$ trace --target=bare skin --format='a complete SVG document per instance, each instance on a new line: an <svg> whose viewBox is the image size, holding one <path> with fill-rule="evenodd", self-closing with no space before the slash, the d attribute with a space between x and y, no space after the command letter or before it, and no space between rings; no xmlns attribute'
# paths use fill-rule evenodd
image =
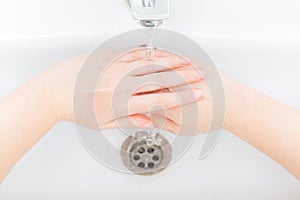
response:
<svg viewBox="0 0 300 200"><path fill-rule="evenodd" d="M0 125L1 129L0 138L0 183L16 162L53 126L61 120L74 121L71 101L74 81L82 61L82 57L63 63L29 81L0 101ZM300 111L278 102L252 89L235 82L222 75L226 98L226 111L224 128L250 144L277 162L284 167L300 180ZM189 64L170 55L158 54L157 59L184 77L185 83L177 83L171 86L181 92L184 84L192 84L196 98L194 102L177 103L173 100L169 88L158 88L154 86L141 88L136 94L132 94L132 98L136 97L132 105L140 105L137 110L131 109L127 116L118 116L117 119L108 114L99 126L103 129L116 127L115 121L131 118L133 123L128 127L135 126L146 127L153 123L152 119L140 114L148 110L150 104L161 105L165 112L154 117L164 119L165 123L160 128L177 133L181 125L181 109L188 109L197 104L200 115L199 126L195 134L205 133L210 125L211 112L212 108L211 101L208 91L203 84L201 76L194 76L196 72L191 69ZM136 62L136 59L144 63L143 56L135 55L133 59L128 58L127 63ZM68 79L59 77L66 75L65 71L72 72ZM109 114L110 110L105 111L106 107L102 107L99 111L98 116L102 111ZM106 96L111 96L100 92L99 101ZM146 73L159 75L160 71L154 71ZM53 82L53 80L59 80L50 85L45 83ZM64 90L60 90L61 84L65 86ZM107 81L106 84L113 84L114 82ZM83 121L84 125L91 126ZM147 105L143 103L146 99ZM118 64L122 66L122 62Z"/></svg>
<svg viewBox="0 0 300 200"><path fill-rule="evenodd" d="M228 113L225 124L225 128L240 138L253 146L265 154L288 170L291 173L300 181L300 111L296 109L270 98L253 89L232 82L228 84L231 88L231 92L228 91L228 102L227 109Z"/></svg>
<svg viewBox="0 0 300 200"><path fill-rule="evenodd" d="M0 183L4 179L16 162L52 127L60 121L67 121L74 122L73 104L73 96L76 79L86 56L81 56L63 62L52 67L33 78L28 81L2 99L0 101L0 125L1 129L0 136ZM181 106L178 102L172 101L173 95L169 92L160 93L159 90L167 89L161 86L154 86L141 88L131 95L131 103L125 106L135 109L130 109L130 113L123 115L113 116L110 105L115 84L124 76L129 76L128 81L134 81L137 77L133 74L128 74L128 70L149 63L143 50L123 56L112 65L106 75L108 81L104 81L105 85L105 90L97 90L95 96L95 110L96 116L100 119L97 124L90 124L89 116L75 121L90 128L106 129L119 127L115 120L130 122L123 128L142 127L147 125L152 122L147 118L139 114L148 110L150 105L160 105L165 109ZM188 80L188 72L193 69L189 67L190 65L186 60L157 50L151 62L167 66L172 71L179 69L186 82L175 82L168 86L176 88L181 85L203 80L203 77L199 77ZM167 74L155 70L143 72L145 76L150 76L155 79L159 77L164 79L168 78ZM202 89L193 89L199 101L202 96ZM193 100L186 99L185 104L193 103ZM82 115L84 116L86 110L82 109ZM185 91L178 91L184 95ZM98 85L100 89L104 85Z"/></svg>
<svg viewBox="0 0 300 200"><path fill-rule="evenodd" d="M229 131L236 136L250 144L285 168L299 180L300 178L300 111L277 101L251 88L247 87L229 79L227 76L222 75L226 98L226 112L225 116L224 129ZM212 103L207 89L204 89L204 96L202 100L197 102L200 115L197 133L206 133L210 125L210 119L212 115ZM181 125L180 112L180 108L176 108L168 109L165 116L158 116L166 119L163 128L177 134ZM181 106L188 109L191 105Z"/></svg>

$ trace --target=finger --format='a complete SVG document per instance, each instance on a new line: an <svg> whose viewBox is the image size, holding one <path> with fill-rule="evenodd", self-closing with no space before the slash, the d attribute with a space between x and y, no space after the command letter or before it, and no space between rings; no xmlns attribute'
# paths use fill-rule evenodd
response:
<svg viewBox="0 0 300 200"><path fill-rule="evenodd" d="M138 78L142 78L146 83L152 83L143 86L136 91L135 94L150 92L156 91L168 88L173 88L186 85L189 86L189 84L200 82L204 80L204 75L205 73L201 71L201 72L195 68L191 66L187 68L181 68L177 70L160 72L161 73L157 73L146 75L142 77L138 77Z"/></svg>
<svg viewBox="0 0 300 200"><path fill-rule="evenodd" d="M150 126L152 122L150 118L145 115L141 114L134 114L130 116L130 118L135 126L141 128L145 128Z"/></svg>
<svg viewBox="0 0 300 200"><path fill-rule="evenodd" d="M144 51L140 51L138 52L140 53L134 53L126 55L117 60L110 65L107 69L105 73L105 76L114 76L112 75L116 73L114 72L119 72L118 76L121 77L126 75L131 76L138 76L153 73L155 73L162 70L163 71L170 69L173 69L186 66L189 66L190 64L187 60L174 55L160 53L162 51L158 50L157 49L154 53L154 56L152 60L151 61L142 54L140 52L146 52ZM121 60L126 61L126 62L118 62ZM120 64L125 65L120 68Z"/></svg>
<svg viewBox="0 0 300 200"><path fill-rule="evenodd" d="M151 124L152 121L146 116L141 114L138 114L134 115L120 118L113 120L102 126L102 130L109 129L119 128L119 129L148 128ZM165 130L173 133L176 134L180 131L180 127L177 123L170 119L165 117L165 116L158 114L156 114L152 116L152 120L155 121L162 121L165 123L160 123L160 126L158 126L154 125L154 127L161 130Z"/></svg>
<svg viewBox="0 0 300 200"><path fill-rule="evenodd" d="M142 76L147 74L170 70L170 69L174 69L182 67L190 66L192 64L185 58L184 58L174 55L169 55L171 56L163 57L158 57L151 60L146 59L142 59L132 62L132 65L137 67L132 68L130 75L135 76Z"/></svg>
<svg viewBox="0 0 300 200"><path fill-rule="evenodd" d="M119 59L118 60L118 61L123 62L133 62L142 59L147 59L147 49L145 48L140 48L142 49L135 50L131 52L126 54ZM160 50L154 49L151 52L151 56L152 58L159 57L167 57L171 55L168 52Z"/></svg>
<svg viewBox="0 0 300 200"><path fill-rule="evenodd" d="M175 87L168 89L172 92L185 91L189 91L193 89L201 89L202 91L202 96L201 100L202 102L203 98L209 98L210 96L210 91L205 80L202 81L193 83L187 85L177 86L179 87Z"/></svg>
<svg viewBox="0 0 300 200"><path fill-rule="evenodd" d="M196 102L201 100L203 93L202 89L195 88L195 89L181 91L170 93L172 92L162 93L153 93L142 95L134 96L130 99L129 106L129 110L130 114L133 114L147 112L152 111L153 108L167 109L189 104Z"/></svg>
<svg viewBox="0 0 300 200"><path fill-rule="evenodd" d="M114 128L123 129L142 128L146 128L150 126L152 122L151 119L146 116L142 114L135 114L130 116L120 117L115 119L107 122L100 128L105 129L110 129Z"/></svg>
<svg viewBox="0 0 300 200"><path fill-rule="evenodd" d="M178 124L172 120L172 119L165 116L159 113L155 113L151 115L152 122L155 128L162 130L165 130L173 133L176 134L179 132L180 128L179 124Z"/></svg>
<svg viewBox="0 0 300 200"><path fill-rule="evenodd" d="M153 127L158 129L163 130L169 131L175 134L176 134L179 132L180 128L180 126L175 122L171 119L166 117L165 116L158 113L155 113L151 115L151 119L151 120L150 120L147 116L140 114L136 115L133 117L131 117L132 120L134 124L138 124L137 128L138 127L141 128L145 128L149 127L149 123L148 122L152 120L152 122ZM148 119L146 120L145 120L146 118ZM156 122L160 121L159 122L159 123Z"/></svg>

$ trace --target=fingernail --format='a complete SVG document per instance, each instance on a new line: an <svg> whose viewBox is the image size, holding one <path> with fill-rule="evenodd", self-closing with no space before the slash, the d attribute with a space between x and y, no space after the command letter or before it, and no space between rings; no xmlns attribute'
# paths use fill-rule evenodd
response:
<svg viewBox="0 0 300 200"><path fill-rule="evenodd" d="M147 127L150 126L151 122L151 120L146 117L134 117L133 120L135 125L141 128Z"/></svg>
<svg viewBox="0 0 300 200"><path fill-rule="evenodd" d="M200 75L204 76L208 75L207 74L206 70L202 69L200 69L199 68L198 73L200 73Z"/></svg>
<svg viewBox="0 0 300 200"><path fill-rule="evenodd" d="M199 70L197 69L196 73L194 73L196 79L200 79L205 77L206 75L206 71L201 69L202 70Z"/></svg>
<svg viewBox="0 0 300 200"><path fill-rule="evenodd" d="M201 89L194 89L194 94L197 99L204 97L203 96L203 90Z"/></svg>
<svg viewBox="0 0 300 200"><path fill-rule="evenodd" d="M192 69L194 70L189 70L187 77L188 80L193 82L196 81L196 82L201 81L203 80L205 76L205 72L197 69L197 68Z"/></svg>
<svg viewBox="0 0 300 200"><path fill-rule="evenodd" d="M182 59L182 64L190 64L191 63L189 59L185 58Z"/></svg>

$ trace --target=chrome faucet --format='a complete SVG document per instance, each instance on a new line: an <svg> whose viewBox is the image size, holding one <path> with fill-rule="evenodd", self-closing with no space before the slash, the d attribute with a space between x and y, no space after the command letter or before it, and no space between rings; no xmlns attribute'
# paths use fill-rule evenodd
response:
<svg viewBox="0 0 300 200"><path fill-rule="evenodd" d="M145 27L156 27L160 26L163 22L163 20L168 19L169 15L169 0L128 0L129 5L131 8L133 16L133 18L139 21L139 24Z"/></svg>

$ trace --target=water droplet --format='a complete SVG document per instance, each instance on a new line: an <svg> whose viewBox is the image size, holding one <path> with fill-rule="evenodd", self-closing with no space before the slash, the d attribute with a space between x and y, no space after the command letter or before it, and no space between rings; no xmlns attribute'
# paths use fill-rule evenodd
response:
<svg viewBox="0 0 300 200"><path fill-rule="evenodd" d="M153 49L151 48L152 49L148 48L147 47L146 54L147 60L152 61L153 59Z"/></svg>
<svg viewBox="0 0 300 200"><path fill-rule="evenodd" d="M153 52L155 48L154 45L154 35L155 29L152 29L152 33L150 38L148 39L146 48L147 48L146 52L146 56L148 60L153 60Z"/></svg>

